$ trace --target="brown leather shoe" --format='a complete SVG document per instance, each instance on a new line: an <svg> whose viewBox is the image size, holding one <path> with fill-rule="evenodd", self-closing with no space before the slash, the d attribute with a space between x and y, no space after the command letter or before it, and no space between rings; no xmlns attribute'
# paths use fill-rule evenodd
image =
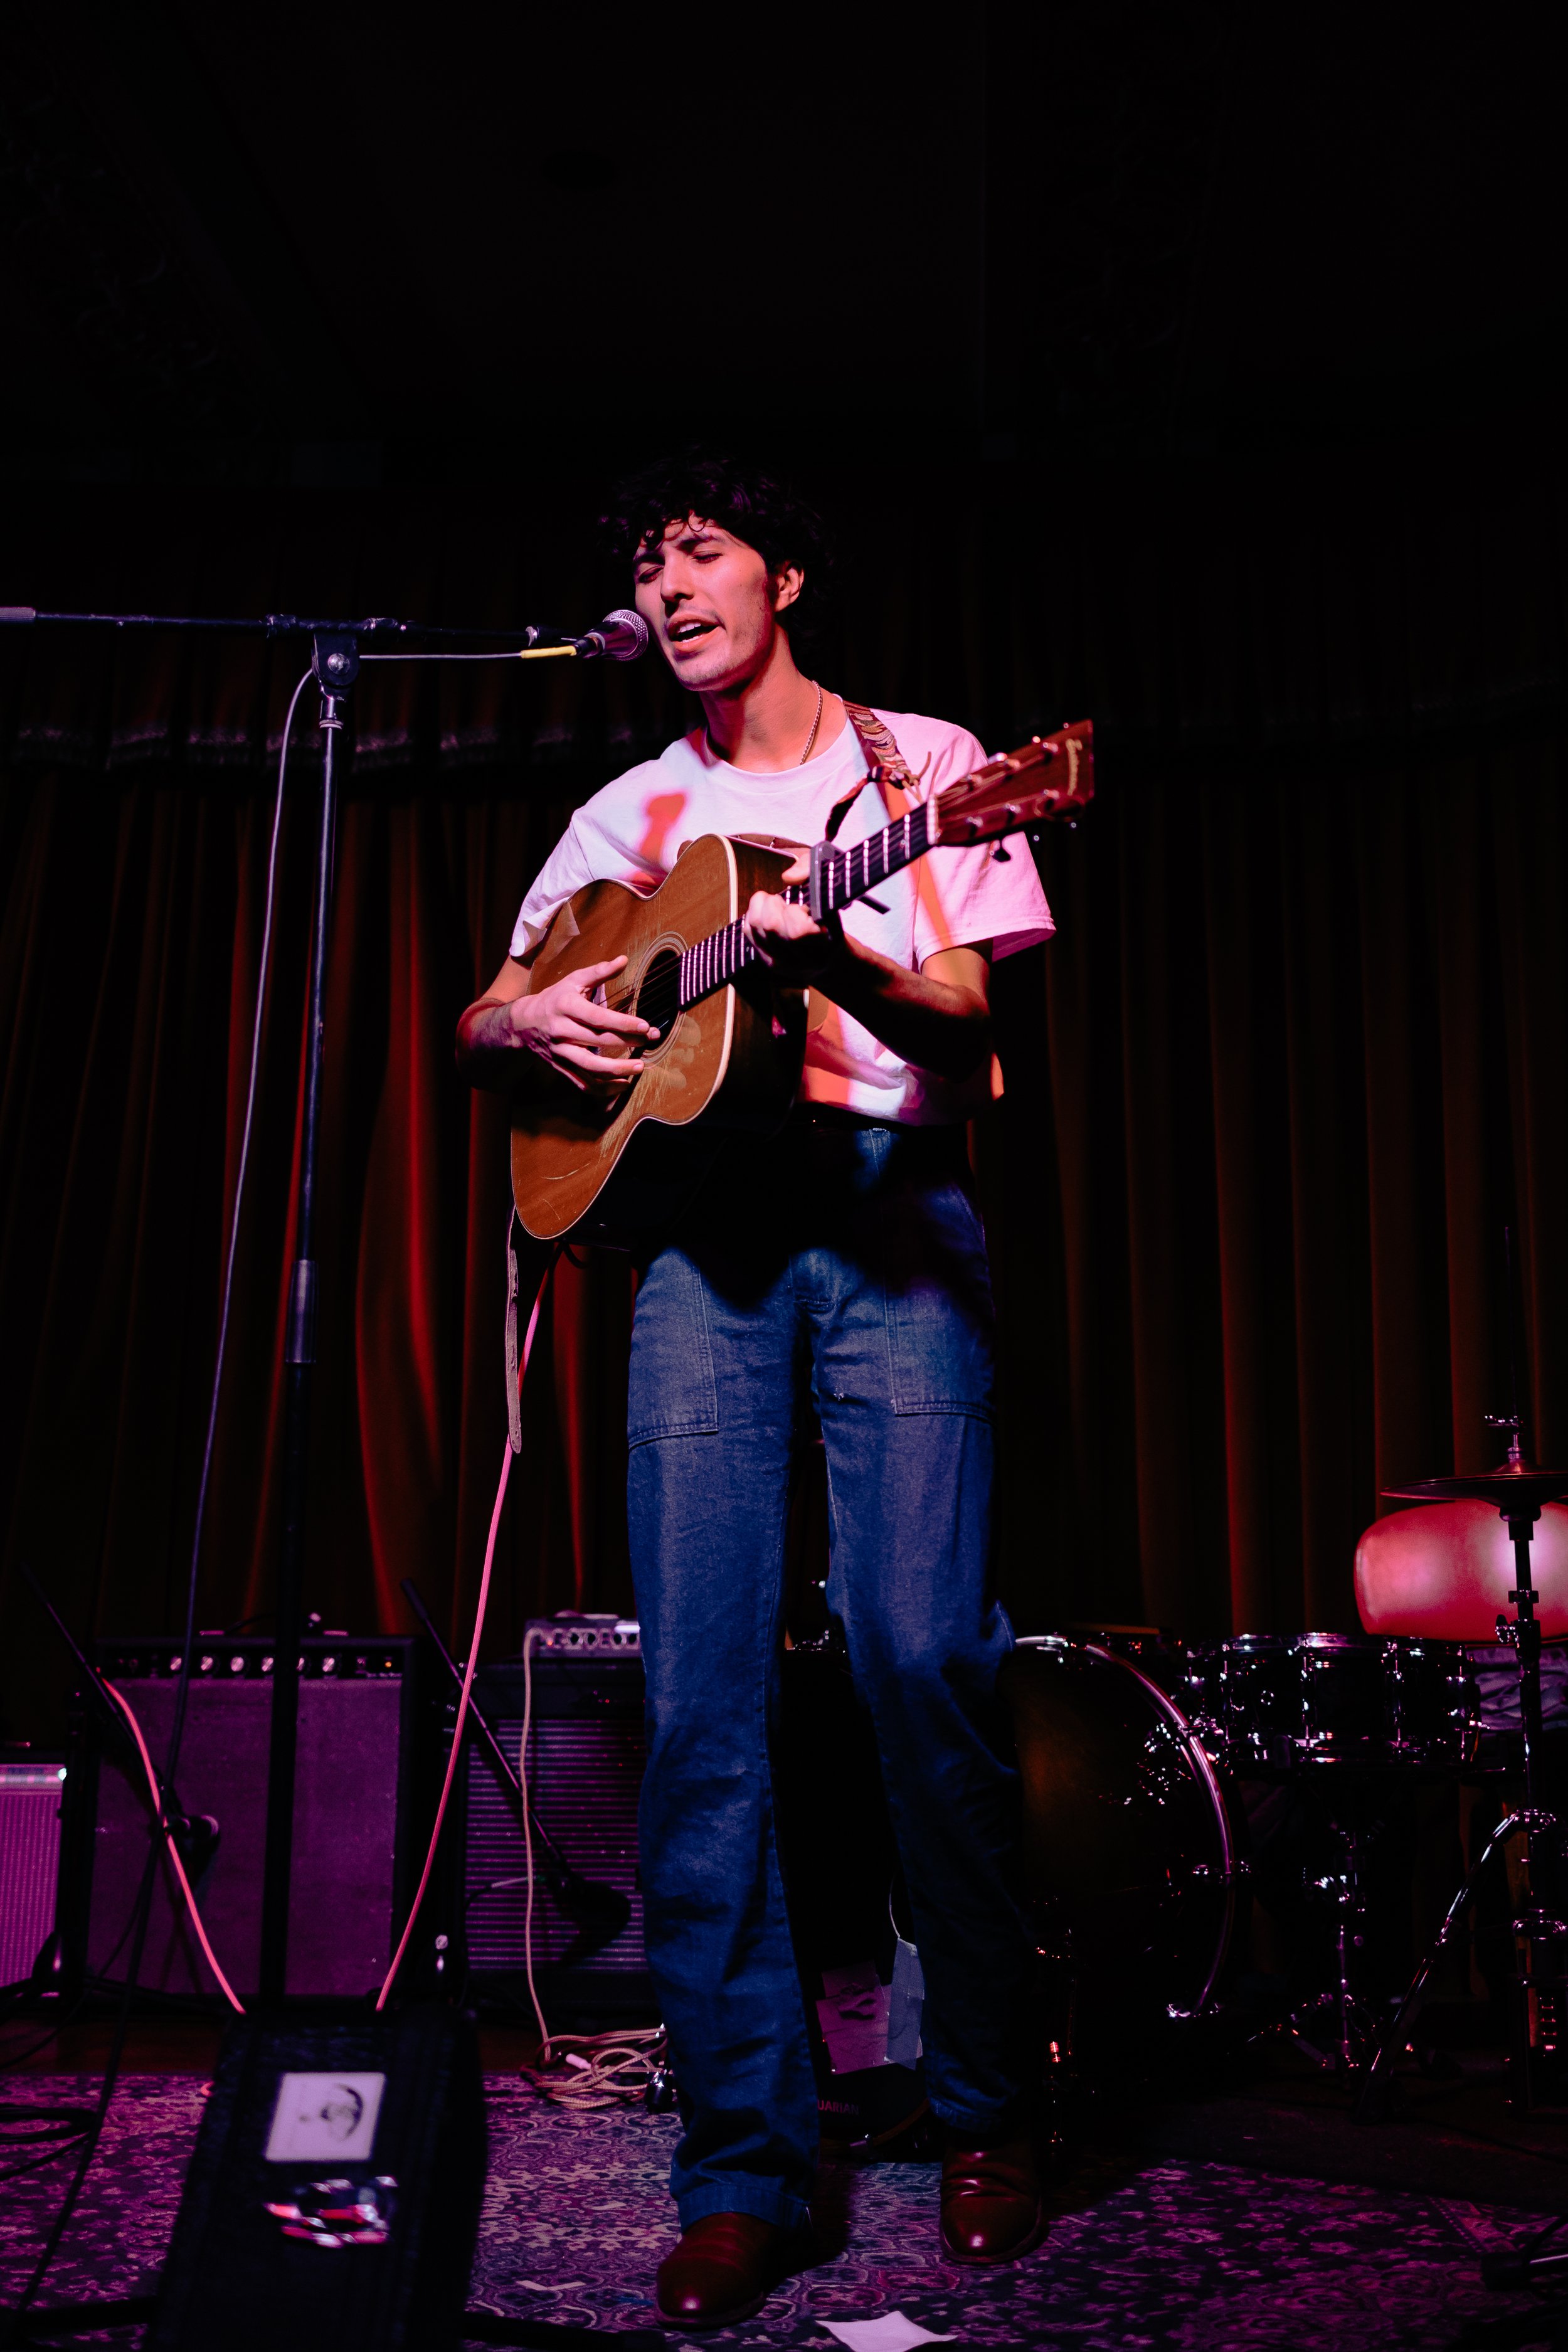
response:
<svg viewBox="0 0 1568 2352"><path fill-rule="evenodd" d="M941 2198L941 2234L943 2250L951 2259L972 2265L1016 2261L1041 2243L1048 2226L1032 2144L1024 2137L992 2147L976 2147L950 2134L944 2157Z"/></svg>
<svg viewBox="0 0 1568 2352"><path fill-rule="evenodd" d="M723 2212L700 2218L689 2227L657 2272L657 2304L659 2317L669 2324L697 2329L731 2325L754 2315L784 2273L784 2254L790 2232L746 2213Z"/></svg>

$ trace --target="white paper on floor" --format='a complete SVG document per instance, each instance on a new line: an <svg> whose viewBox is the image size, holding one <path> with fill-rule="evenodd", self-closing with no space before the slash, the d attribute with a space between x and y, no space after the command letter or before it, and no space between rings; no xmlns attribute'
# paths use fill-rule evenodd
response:
<svg viewBox="0 0 1568 2352"><path fill-rule="evenodd" d="M957 2340L952 2336L933 2333L912 2322L899 2309L871 2320L844 2321L819 2320L818 2324L847 2347L847 2352L912 2352L912 2347L927 2344Z"/></svg>

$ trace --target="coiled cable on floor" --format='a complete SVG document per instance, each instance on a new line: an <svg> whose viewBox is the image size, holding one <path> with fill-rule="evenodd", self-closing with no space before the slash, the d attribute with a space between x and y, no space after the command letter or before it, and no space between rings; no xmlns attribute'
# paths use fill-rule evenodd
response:
<svg viewBox="0 0 1568 2352"><path fill-rule="evenodd" d="M668 2054L668 2034L663 2025L652 2028L625 2030L595 2035L554 2034L544 2046L561 2053L560 2069L544 2063L521 2066L519 2074L535 2090L556 2105L575 2109L601 2108L644 2098Z"/></svg>

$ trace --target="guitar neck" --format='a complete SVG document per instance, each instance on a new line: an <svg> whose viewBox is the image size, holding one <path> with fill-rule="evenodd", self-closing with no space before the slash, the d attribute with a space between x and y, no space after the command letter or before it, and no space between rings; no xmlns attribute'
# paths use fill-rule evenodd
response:
<svg viewBox="0 0 1568 2352"><path fill-rule="evenodd" d="M811 882L790 885L780 894L790 903L811 906L819 919L868 895L880 883L926 854L931 843L927 803L921 803L877 833L842 851L823 842L812 852L813 872ZM679 1006L683 1010L733 979L742 969L760 959L738 919L693 945L680 957Z"/></svg>

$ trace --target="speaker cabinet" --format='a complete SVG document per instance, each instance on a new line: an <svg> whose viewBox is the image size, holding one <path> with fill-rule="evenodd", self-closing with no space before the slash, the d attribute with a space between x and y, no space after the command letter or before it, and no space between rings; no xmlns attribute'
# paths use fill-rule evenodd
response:
<svg viewBox="0 0 1568 2352"><path fill-rule="evenodd" d="M60 1868L62 1800L68 1769L63 1753L16 1746L0 1746L0 1989L26 1979L55 1930Z"/></svg>
<svg viewBox="0 0 1568 2352"><path fill-rule="evenodd" d="M630 2021L657 2016L643 1941L637 1819L644 1761L644 1676L641 1658L552 1647L535 1656L527 1779L537 1817L581 1877L616 1888L630 1902L629 1924L608 1945L590 1949L536 1871L532 1936L535 1980L552 2024L568 2015ZM527 2003L524 1970L525 1850L514 1807L483 1747L471 1741L466 1761L460 1896L469 1970L475 1986ZM521 1662L483 1666L475 1677L474 1696L515 1768L520 1751L524 1712L524 1675Z"/></svg>
<svg viewBox="0 0 1568 2352"><path fill-rule="evenodd" d="M287 1983L291 1996L362 1996L384 1979L410 1892L408 1862L424 1808L425 1714L418 1642L310 1637L303 1643ZM242 1999L257 1990L272 1689L269 1641L204 1637L195 1659L174 1790L182 1812L215 1826L210 1852L195 1849L188 1867L215 1952ZM122 1980L133 1909L146 1856L150 1817L143 1776L120 1747L100 1737L95 1721L84 1759L96 1786L82 1803L89 1847L77 1878L87 1898L78 1947L89 1980ZM155 1764L163 1765L172 1730L181 1646L174 1640L101 1643L97 1663L133 1709ZM166 1857L161 1857L139 1982L146 1990L182 1996L216 1992Z"/></svg>

